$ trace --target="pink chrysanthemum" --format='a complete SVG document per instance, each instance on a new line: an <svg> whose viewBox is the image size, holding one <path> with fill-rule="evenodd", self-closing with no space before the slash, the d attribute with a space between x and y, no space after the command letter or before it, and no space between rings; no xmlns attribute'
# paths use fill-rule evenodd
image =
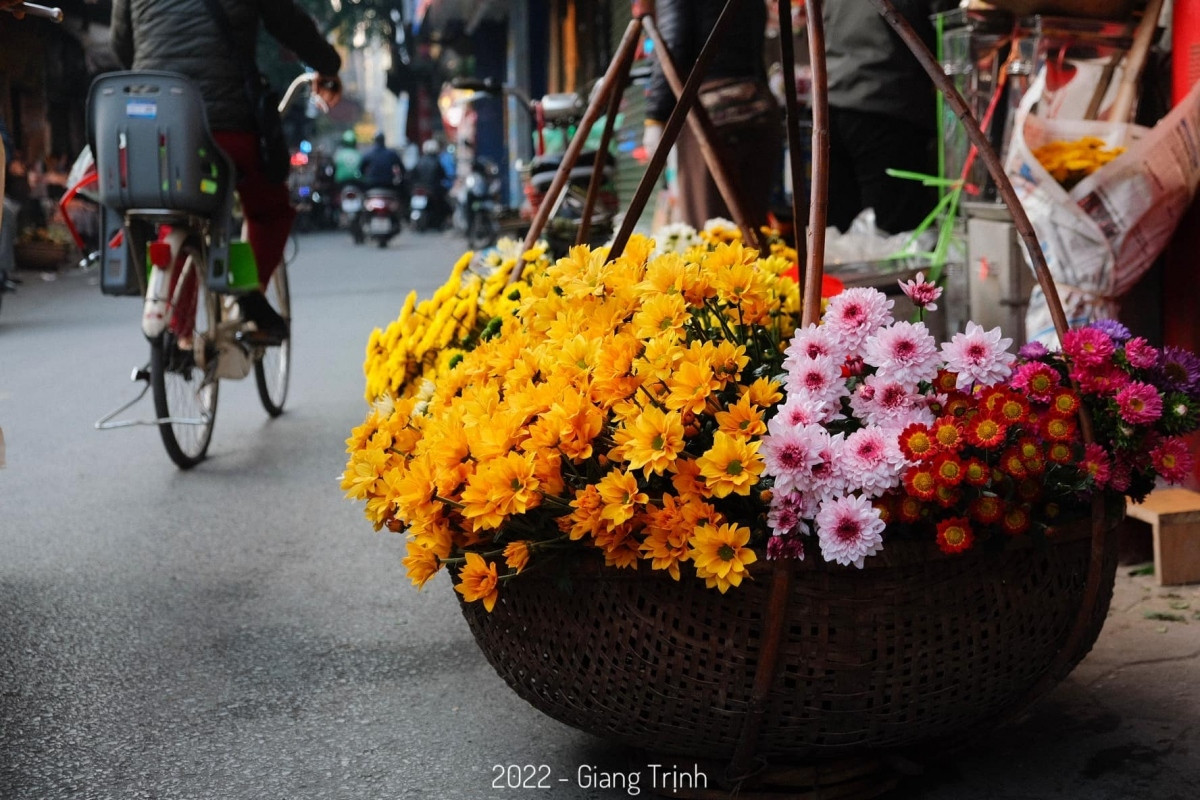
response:
<svg viewBox="0 0 1200 800"><path fill-rule="evenodd" d="M773 434L789 429L805 425L824 424L838 417L834 405L828 401L814 399L804 395L789 395L776 414L768 423L768 431Z"/></svg>
<svg viewBox="0 0 1200 800"><path fill-rule="evenodd" d="M975 322L967 322L965 332L956 333L949 342L943 343L941 348L947 370L957 374L956 387L962 391L974 385L991 386L1007 378L1011 372L1011 366L1016 357L1006 350L1012 343L1012 339L1002 338L999 327L986 331Z"/></svg>
<svg viewBox="0 0 1200 800"><path fill-rule="evenodd" d="M1162 399L1155 387L1145 383L1133 382L1121 389L1117 394L1115 399L1122 419L1131 424L1147 424L1158 420L1162 414Z"/></svg>
<svg viewBox="0 0 1200 800"><path fill-rule="evenodd" d="M887 379L877 375L869 375L850 397L851 407L856 417L865 423L887 428L902 427L917 421L932 420L932 415L915 386Z"/></svg>
<svg viewBox="0 0 1200 800"><path fill-rule="evenodd" d="M940 364L936 340L924 325L902 321L883 328L867 339L862 350L865 363L877 367L877 375L897 381L914 384L923 381L931 381L936 375Z"/></svg>
<svg viewBox="0 0 1200 800"><path fill-rule="evenodd" d="M1159 445L1151 450L1150 457L1156 471L1166 480L1172 483L1180 483L1188 477L1194 466L1193 459L1185 441L1179 437L1170 437L1161 441Z"/></svg>
<svg viewBox="0 0 1200 800"><path fill-rule="evenodd" d="M1129 374L1112 363L1107 363L1099 366L1072 369L1070 377L1078 383L1080 391L1086 394L1105 396L1114 395L1133 380Z"/></svg>
<svg viewBox="0 0 1200 800"><path fill-rule="evenodd" d="M846 290L831 298L823 319L834 338L842 344L846 352L852 352L859 349L867 337L883 326L891 323L893 319L890 311L895 302L876 289L867 287L854 287Z"/></svg>
<svg viewBox="0 0 1200 800"><path fill-rule="evenodd" d="M900 451L895 434L890 435L878 426L868 426L850 434L846 439L843 449L844 460L843 467L849 481L860 488L865 496L874 498L899 485L905 459Z"/></svg>
<svg viewBox="0 0 1200 800"><path fill-rule="evenodd" d="M789 395L802 395L814 401L836 403L847 391L839 363L829 356L820 356L812 359L799 359L794 369L788 372L785 379L785 387Z"/></svg>
<svg viewBox="0 0 1200 800"><path fill-rule="evenodd" d="M784 369L790 372L803 360L827 356L840 363L848 352L844 344L836 339L829 328L813 324L797 330L785 351Z"/></svg>
<svg viewBox="0 0 1200 800"><path fill-rule="evenodd" d="M1070 329L1062 337L1062 351L1067 355L1078 365L1090 367L1098 367L1110 362L1115 349L1114 341L1102 331L1091 327Z"/></svg>
<svg viewBox="0 0 1200 800"><path fill-rule="evenodd" d="M873 555L882 549L882 533L886 526L878 510L864 497L852 495L828 500L823 503L815 519L820 547L824 560L846 565L852 564L861 569L866 556Z"/></svg>
<svg viewBox="0 0 1200 800"><path fill-rule="evenodd" d="M775 536L790 536L798 534L806 534L810 532L808 525L805 521L805 517L812 516L807 499L803 494L797 492L779 491L778 485L772 495L767 521Z"/></svg>
<svg viewBox="0 0 1200 800"><path fill-rule="evenodd" d="M821 426L813 424L786 429L764 436L760 452L765 464L765 472L775 478L775 488L782 493L788 492L810 475L813 469L820 461L822 447L827 445L828 435Z"/></svg>
<svg viewBox="0 0 1200 800"><path fill-rule="evenodd" d="M1110 458L1108 453L1101 445L1094 443L1085 444L1083 459L1081 465L1082 471L1091 477L1097 488L1102 489L1108 484L1110 476Z"/></svg>
<svg viewBox="0 0 1200 800"><path fill-rule="evenodd" d="M769 538L767 545L767 556L768 560L785 559L804 560L805 551L803 538L793 535L774 535Z"/></svg>
<svg viewBox="0 0 1200 800"><path fill-rule="evenodd" d="M1058 372L1047 364L1042 362L1031 362L1020 365L1014 372L1010 384L1016 389L1023 393L1029 400L1040 403L1049 403L1055 390L1059 386L1060 376Z"/></svg>
<svg viewBox="0 0 1200 800"><path fill-rule="evenodd" d="M942 288L933 283L925 282L924 273L918 271L915 280L903 281L898 282L901 289L917 308L932 311L937 309L936 301L940 298L943 292Z"/></svg>
<svg viewBox="0 0 1200 800"><path fill-rule="evenodd" d="M1125 344L1125 354L1130 366L1139 369L1151 369L1158 365L1159 357L1159 351L1151 345L1142 337L1134 337Z"/></svg>

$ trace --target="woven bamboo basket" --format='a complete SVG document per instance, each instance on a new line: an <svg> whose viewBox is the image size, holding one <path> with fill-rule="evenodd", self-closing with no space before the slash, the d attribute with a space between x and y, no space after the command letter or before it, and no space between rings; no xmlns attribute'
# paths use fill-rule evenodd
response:
<svg viewBox="0 0 1200 800"><path fill-rule="evenodd" d="M1084 597L1090 551L1089 522L1059 530L1044 546L1013 546L1000 553L978 551L946 558L925 542L892 542L861 571L811 559L796 564L788 595L778 668L771 683L755 753L773 762L795 763L905 750L939 741L959 741L992 726L1055 667L1065 677L1095 640L1107 611L1116 564L1115 551L1104 564L1107 591L1093 605L1084 647L1058 668L1053 666ZM758 563L752 580L723 596L687 574L678 583L660 572L607 570L597 561L561 566L565 581L528 577L508 584L490 615L479 603L463 603L463 612L480 647L501 677L524 699L553 718L594 735L663 755L727 761L735 755L752 701L771 587L770 564Z"/></svg>
<svg viewBox="0 0 1200 800"><path fill-rule="evenodd" d="M1092 647L1107 614L1116 570L1115 520L1096 497L1091 518L1059 529L1042 542L1011 541L1006 548L946 557L928 543L893 541L861 570L810 559L757 562L752 579L724 596L687 576L678 582L647 569L617 571L587 560L559 564L557 576L530 575L507 584L491 614L476 603L461 604L468 624L489 662L518 694L546 714L579 729L656 753L725 761L727 782L744 790L767 765L819 764L947 744L958 746L1025 707L1067 675ZM593 124L607 106L609 121L599 149L606 148L620 92L642 31L653 38L678 102L610 250L610 259L622 252L684 123L707 145L706 160L746 241L757 241L711 143L712 126L695 100L703 74L741 0L730 0L685 82L676 72L649 15L632 21L547 194L559 194ZM797 197L792 226L810 234L796 243L804 262L804 324L819 321L828 152L821 0L806 4L813 73L812 202ZM936 60L887 0L870 0L912 51L960 118L1012 215L1061 336L1069 327L1032 228L994 150ZM793 171L802 167L794 86L786 87L788 135ZM805 779L811 793L739 796L851 797L846 783L830 794L821 778ZM553 204L544 201L524 243L533 246ZM873 780L853 797L874 797L883 783ZM852 784L868 771L838 768ZM784 61L791 58L790 36L781 40ZM787 19L789 3L780 0L780 17ZM1090 439L1089 421L1080 417L1085 439Z"/></svg>

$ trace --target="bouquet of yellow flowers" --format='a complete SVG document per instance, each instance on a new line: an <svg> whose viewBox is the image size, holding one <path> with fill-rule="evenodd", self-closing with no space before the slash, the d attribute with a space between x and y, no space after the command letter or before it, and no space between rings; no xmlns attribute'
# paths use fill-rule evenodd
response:
<svg viewBox="0 0 1200 800"><path fill-rule="evenodd" d="M1105 141L1093 136L1088 136L1072 141L1053 140L1035 149L1033 154L1052 177L1068 191L1082 180L1126 151L1124 147L1107 147Z"/></svg>
<svg viewBox="0 0 1200 800"><path fill-rule="evenodd" d="M607 248L577 247L553 265L543 265L535 253L516 291L499 289L490 294L500 313L488 319L461 302L466 265L460 261L440 298L421 317L456 321L458 333L410 324L415 311L402 312L399 329L373 336L366 365L373 410L348 441L350 458L341 484L349 497L363 501L374 525L408 533L407 574L420 587L447 564L458 568L457 590L467 599L493 607L502 581L536 567L553 550L589 550L615 568L634 568L642 561L679 579L681 562L690 561L699 577L722 591L739 584L756 555L748 545L752 524L765 523L769 498L758 489L764 463L759 451L767 411L780 402L783 350L799 320L799 289L785 274L792 264L731 242L713 240L652 256L653 241L635 236L619 258L609 261ZM470 328L468 346L439 350L430 363L416 357L422 346L431 352ZM392 348L384 365L382 343L416 336L421 341ZM481 281L479 296L487 295L491 276ZM433 380L412 381L423 368Z"/></svg>

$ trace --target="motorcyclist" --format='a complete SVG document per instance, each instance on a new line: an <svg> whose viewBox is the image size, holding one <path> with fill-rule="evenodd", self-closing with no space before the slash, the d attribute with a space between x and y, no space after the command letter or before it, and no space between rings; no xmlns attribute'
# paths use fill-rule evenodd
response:
<svg viewBox="0 0 1200 800"><path fill-rule="evenodd" d="M334 179L337 186L341 187L349 183L355 183L361 180L360 166L362 157L358 151L356 134L351 130L346 130L342 135L333 157L335 170Z"/></svg>
<svg viewBox="0 0 1200 800"><path fill-rule="evenodd" d="M378 133L374 138L374 144L361 159L359 167L366 188L397 188L402 184L404 176L404 167L400 155L386 146L386 139L384 133Z"/></svg>
<svg viewBox="0 0 1200 800"><path fill-rule="evenodd" d="M447 194L449 179L440 157L440 147L438 142L431 138L422 143L422 153L411 173L411 182L414 189L424 188L429 199L428 213L433 227L440 227L449 212Z"/></svg>
<svg viewBox="0 0 1200 800"><path fill-rule="evenodd" d="M227 36L207 0L113 0L110 35L114 53L126 68L137 70L166 70L184 74L196 83L205 101L207 117L215 141L234 162L239 176L237 186L245 216L248 239L257 261L261 290L239 296L238 305L244 317L269 341L288 336L287 322L271 307L262 291L282 259L295 214L286 183L269 181L263 173L254 113L237 52L254 54L260 22L267 32L317 71L313 91L332 107L340 99L341 87L337 74L342 62L335 48L324 39L313 19L292 0L219 0L233 35Z"/></svg>

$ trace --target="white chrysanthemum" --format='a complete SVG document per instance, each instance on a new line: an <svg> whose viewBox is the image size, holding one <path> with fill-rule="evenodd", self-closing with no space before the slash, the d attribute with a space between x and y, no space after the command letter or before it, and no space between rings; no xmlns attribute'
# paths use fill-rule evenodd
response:
<svg viewBox="0 0 1200 800"><path fill-rule="evenodd" d="M861 569L865 558L882 550L882 533L886 526L878 510L864 497L853 495L831 499L823 502L816 516L817 535L824 560L846 565L852 564Z"/></svg>

